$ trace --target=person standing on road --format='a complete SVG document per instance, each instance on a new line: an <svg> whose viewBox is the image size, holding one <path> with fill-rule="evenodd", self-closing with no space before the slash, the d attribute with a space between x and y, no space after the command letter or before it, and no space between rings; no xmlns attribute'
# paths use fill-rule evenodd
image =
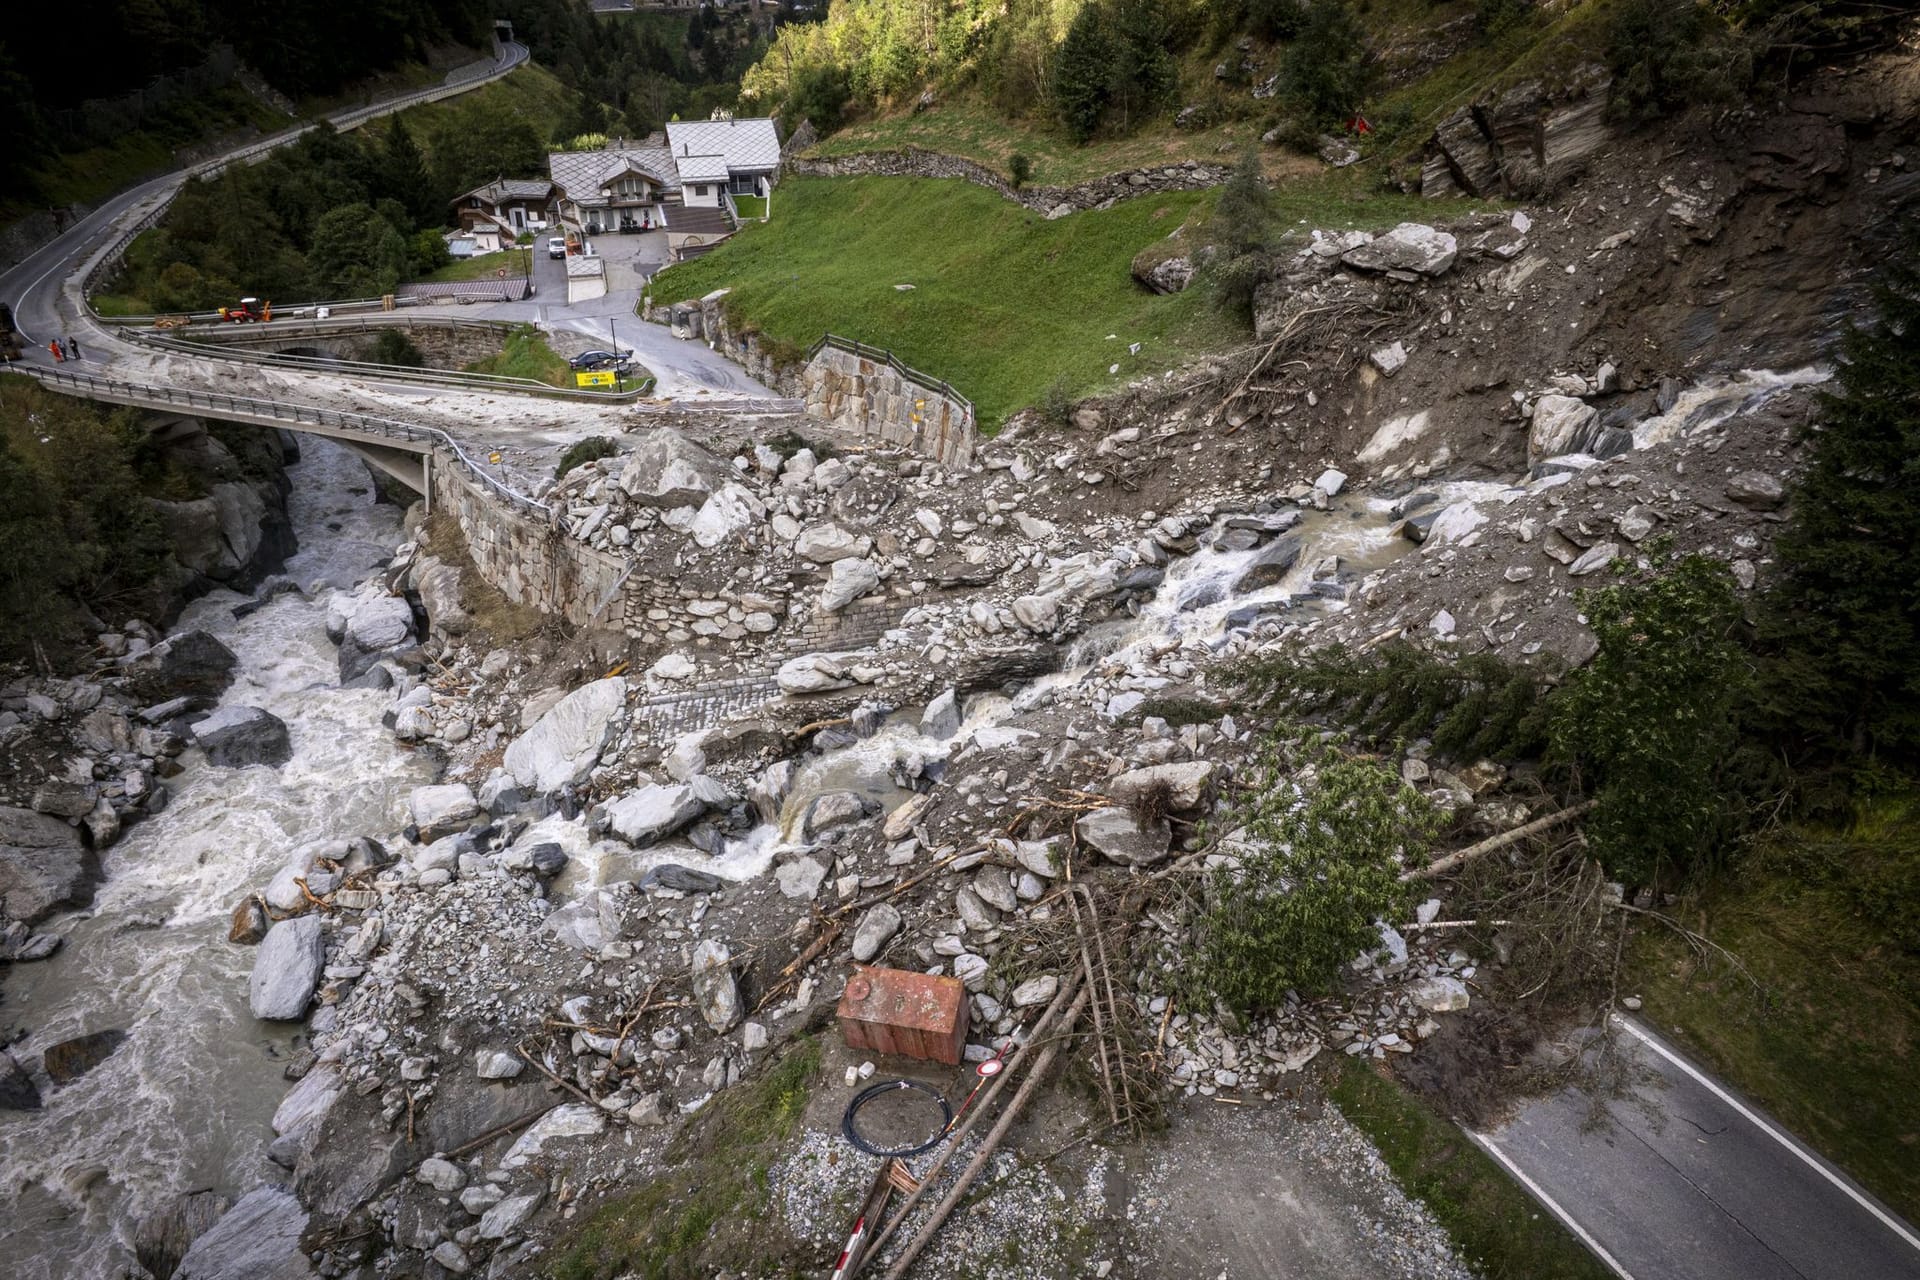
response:
<svg viewBox="0 0 1920 1280"><path fill-rule="evenodd" d="M81 351L77 342L73 337L67 336L65 344L69 357L74 360L78 360L82 359Z"/></svg>
<svg viewBox="0 0 1920 1280"><path fill-rule="evenodd" d="M50 339L48 346L51 354L56 364L64 362L64 355L57 339Z"/></svg>

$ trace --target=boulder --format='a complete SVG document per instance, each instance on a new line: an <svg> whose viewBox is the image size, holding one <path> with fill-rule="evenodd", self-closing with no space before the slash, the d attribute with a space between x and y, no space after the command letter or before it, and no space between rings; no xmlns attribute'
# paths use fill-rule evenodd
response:
<svg viewBox="0 0 1920 1280"><path fill-rule="evenodd" d="M1144 797L1157 792L1164 794L1166 809L1171 812L1190 812L1199 808L1205 798L1216 767L1210 762L1196 761L1156 765L1121 773L1108 783L1107 794L1122 805L1134 805Z"/></svg>
<svg viewBox="0 0 1920 1280"><path fill-rule="evenodd" d="M183 633L164 641L136 659L130 668L138 691L153 697L186 695L217 696L227 685L237 660L231 650L216 638L203 631L196 630Z"/></svg>
<svg viewBox="0 0 1920 1280"><path fill-rule="evenodd" d="M1190 285L1196 273L1196 267L1192 258L1185 256L1176 256L1160 260L1142 271L1137 264L1134 271L1135 278L1155 293L1165 295L1182 292Z"/></svg>
<svg viewBox="0 0 1920 1280"><path fill-rule="evenodd" d="M250 1007L254 1017L264 1020L295 1020L304 1015L322 971L325 953L321 916L307 915L275 923L258 948L249 984Z"/></svg>
<svg viewBox="0 0 1920 1280"><path fill-rule="evenodd" d="M1275 585L1282 581L1298 562L1304 543L1301 535L1290 533L1278 537L1256 552L1249 561L1247 567L1231 587L1232 594L1244 594Z"/></svg>
<svg viewBox="0 0 1920 1280"><path fill-rule="evenodd" d="M841 790L821 793L808 806L803 826L803 834L810 840L827 831L859 821L869 815L871 803L857 792Z"/></svg>
<svg viewBox="0 0 1920 1280"><path fill-rule="evenodd" d="M1618 556L1620 551L1619 544L1612 542L1602 542L1586 550L1569 565L1567 571L1570 577L1584 576L1597 572L1611 564Z"/></svg>
<svg viewBox="0 0 1920 1280"><path fill-rule="evenodd" d="M800 857L777 868L775 872L776 883L783 896L800 901L810 901L816 896L827 873L826 867L812 857Z"/></svg>
<svg viewBox="0 0 1920 1280"><path fill-rule="evenodd" d="M1095 849L1111 861L1133 867L1150 865L1166 858L1171 851L1171 831L1167 822L1161 818L1143 828L1132 813L1123 808L1109 807L1095 810L1082 816L1075 824L1076 833L1081 841Z"/></svg>
<svg viewBox="0 0 1920 1280"><path fill-rule="evenodd" d="M462 783L417 786L409 796L409 816L418 830L421 843L430 843L464 830L480 812L478 801L469 787Z"/></svg>
<svg viewBox="0 0 1920 1280"><path fill-rule="evenodd" d="M1013 1008L1028 1008L1044 1005L1053 1000L1059 990L1059 979L1056 975L1047 974L1032 978L1015 987L1008 998Z"/></svg>
<svg viewBox="0 0 1920 1280"><path fill-rule="evenodd" d="M1733 502L1753 510L1775 510L1786 502L1786 487L1778 477L1756 470L1738 472L1727 481L1726 496Z"/></svg>
<svg viewBox="0 0 1920 1280"><path fill-rule="evenodd" d="M412 638L414 623L412 607L401 597L384 595L367 598L356 603L347 616L343 640L352 642L368 652L394 648Z"/></svg>
<svg viewBox="0 0 1920 1280"><path fill-rule="evenodd" d="M699 505L731 479L731 469L719 458L670 427L654 429L629 457L619 477L619 485L637 504L662 509Z"/></svg>
<svg viewBox="0 0 1920 1280"><path fill-rule="evenodd" d="M473 619L463 607L460 589L460 573L457 568L434 557L426 557L416 565L409 576L426 614L430 630L437 634L457 637L466 634L473 626Z"/></svg>
<svg viewBox="0 0 1920 1280"><path fill-rule="evenodd" d="M478 1238L497 1240L504 1239L519 1230L538 1208L544 1197L544 1191L540 1190L502 1199L484 1212L476 1228Z"/></svg>
<svg viewBox="0 0 1920 1280"><path fill-rule="evenodd" d="M242 767L259 764L278 767L291 759L292 753L288 726L276 716L260 708L248 706L225 706L194 722L191 727L192 737L206 753L209 763L222 767Z"/></svg>
<svg viewBox="0 0 1920 1280"><path fill-rule="evenodd" d="M1402 223L1390 231L1344 252L1340 260L1348 266L1363 270L1411 272L1430 277L1442 275L1451 268L1457 256L1457 242L1454 236L1423 224Z"/></svg>
<svg viewBox="0 0 1920 1280"><path fill-rule="evenodd" d="M956 735L961 727L962 719L955 690L950 687L926 704L921 716L920 734L939 741L944 741Z"/></svg>
<svg viewBox="0 0 1920 1280"><path fill-rule="evenodd" d="M666 786L650 784L606 804L605 811L611 830L633 846L644 847L669 835L690 823L704 811L705 805L697 796L692 786L685 784Z"/></svg>
<svg viewBox="0 0 1920 1280"><path fill-rule="evenodd" d="M79 783L53 779L41 783L34 791L31 801L32 811L60 818L78 819L83 817L92 810L98 800L98 788L90 783Z"/></svg>
<svg viewBox="0 0 1920 1280"><path fill-rule="evenodd" d="M1599 417L1598 410L1579 399L1563 395L1544 395L1535 403L1529 433L1529 455L1531 460L1536 461L1578 451L1590 442Z"/></svg>
<svg viewBox="0 0 1920 1280"><path fill-rule="evenodd" d="M861 964L871 962L902 928L903 920L898 910L888 903L879 903L867 910L859 919L854 928L851 951L853 959Z"/></svg>
<svg viewBox="0 0 1920 1280"><path fill-rule="evenodd" d="M620 937L621 917L619 907L613 895L603 889L593 889L549 914L541 925L541 931L552 936L565 945L587 953L596 953Z"/></svg>
<svg viewBox="0 0 1920 1280"><path fill-rule="evenodd" d="M1060 601L1057 594L1047 593L1017 597L1010 606L1017 622L1029 631L1041 634L1050 633L1058 624Z"/></svg>
<svg viewBox="0 0 1920 1280"><path fill-rule="evenodd" d="M0 1048L0 1111L21 1111L38 1110L44 1105L30 1073L6 1050Z"/></svg>
<svg viewBox="0 0 1920 1280"><path fill-rule="evenodd" d="M829 523L811 526L802 530L795 541L795 554L816 564L830 564L846 559L864 559L872 551L872 539L862 536L857 536L837 525Z"/></svg>
<svg viewBox="0 0 1920 1280"><path fill-rule="evenodd" d="M849 667L840 654L813 653L791 659L781 665L776 672L775 681L784 694L808 694L832 691L851 687L859 682L851 676Z"/></svg>
<svg viewBox="0 0 1920 1280"><path fill-rule="evenodd" d="M82 906L90 901L99 871L77 831L65 822L33 811L0 805L0 918L33 924L59 907Z"/></svg>
<svg viewBox="0 0 1920 1280"><path fill-rule="evenodd" d="M293 1194L275 1187L261 1187L245 1195L189 1247L174 1274L174 1280L300 1280L316 1275L299 1243L309 1217Z"/></svg>
<svg viewBox="0 0 1920 1280"><path fill-rule="evenodd" d="M43 1055L43 1068L54 1085L66 1085L76 1080L111 1055L126 1040L126 1032L119 1030L103 1030L63 1041L48 1048Z"/></svg>
<svg viewBox="0 0 1920 1280"><path fill-rule="evenodd" d="M725 945L712 938L701 939L694 949L691 967L691 981L695 1002L702 1017L713 1031L724 1034L742 1017L742 1006L736 982L731 970L731 953Z"/></svg>
<svg viewBox="0 0 1920 1280"><path fill-rule="evenodd" d="M843 559L833 562L828 579L820 594L818 607L827 612L837 612L857 599L874 591L880 584L878 570L868 559Z"/></svg>
<svg viewBox="0 0 1920 1280"><path fill-rule="evenodd" d="M1469 992L1464 982L1456 977L1442 975L1418 980L1409 986L1408 993L1416 1005L1429 1012L1452 1012L1467 1008L1470 1002Z"/></svg>
<svg viewBox="0 0 1920 1280"><path fill-rule="evenodd" d="M720 876L677 864L666 863L652 867L636 885L640 890L665 889L687 894L709 894L718 892L727 887L728 882Z"/></svg>
<svg viewBox="0 0 1920 1280"><path fill-rule="evenodd" d="M589 683L561 698L506 749L503 765L523 787L541 794L584 783L608 745L618 736L626 721L627 683L624 678L614 677Z"/></svg>
<svg viewBox="0 0 1920 1280"><path fill-rule="evenodd" d="M730 482L713 492L699 508L688 530L696 544L704 548L717 547L737 534L754 526L766 517L766 508L752 492L740 484Z"/></svg>

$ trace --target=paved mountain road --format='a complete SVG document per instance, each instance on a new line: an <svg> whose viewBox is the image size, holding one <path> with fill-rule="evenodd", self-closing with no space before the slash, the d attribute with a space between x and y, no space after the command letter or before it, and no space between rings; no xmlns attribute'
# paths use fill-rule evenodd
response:
<svg viewBox="0 0 1920 1280"><path fill-rule="evenodd" d="M1590 1099L1572 1089L1528 1104L1497 1129L1474 1137L1579 1234L1618 1274L1631 1280L1913 1280L1920 1275L1920 1235L1750 1103L1717 1083L1642 1023L1621 1019L1624 1045L1647 1075L1630 1096L1607 1102L1605 1126L1589 1128Z"/></svg>

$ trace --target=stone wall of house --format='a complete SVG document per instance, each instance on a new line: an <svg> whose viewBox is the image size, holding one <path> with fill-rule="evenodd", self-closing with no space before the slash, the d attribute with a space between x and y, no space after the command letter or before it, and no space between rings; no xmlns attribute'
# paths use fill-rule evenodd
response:
<svg viewBox="0 0 1920 1280"><path fill-rule="evenodd" d="M982 186L1052 219L1085 210L1109 207L1122 199L1159 192L1197 190L1224 184L1230 168L1193 161L1120 172L1067 187L1031 186L1016 189L1002 174L967 158L913 148L820 158L794 158L788 162L788 171L804 175L841 177L878 175L960 179Z"/></svg>
<svg viewBox="0 0 1920 1280"><path fill-rule="evenodd" d="M809 416L826 421L848 435L910 449L945 466L963 467L971 464L977 440L972 407L932 379L910 377L872 351L852 352L828 345L807 365L801 375L802 391Z"/></svg>

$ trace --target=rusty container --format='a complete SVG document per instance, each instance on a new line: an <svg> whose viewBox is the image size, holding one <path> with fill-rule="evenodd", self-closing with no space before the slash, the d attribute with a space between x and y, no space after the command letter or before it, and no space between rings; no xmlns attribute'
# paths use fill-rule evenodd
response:
<svg viewBox="0 0 1920 1280"><path fill-rule="evenodd" d="M969 1004L963 984L958 979L878 967L858 969L849 980L836 1014L848 1047L885 1054L893 1054L954 1065L962 1059L968 1023Z"/></svg>

